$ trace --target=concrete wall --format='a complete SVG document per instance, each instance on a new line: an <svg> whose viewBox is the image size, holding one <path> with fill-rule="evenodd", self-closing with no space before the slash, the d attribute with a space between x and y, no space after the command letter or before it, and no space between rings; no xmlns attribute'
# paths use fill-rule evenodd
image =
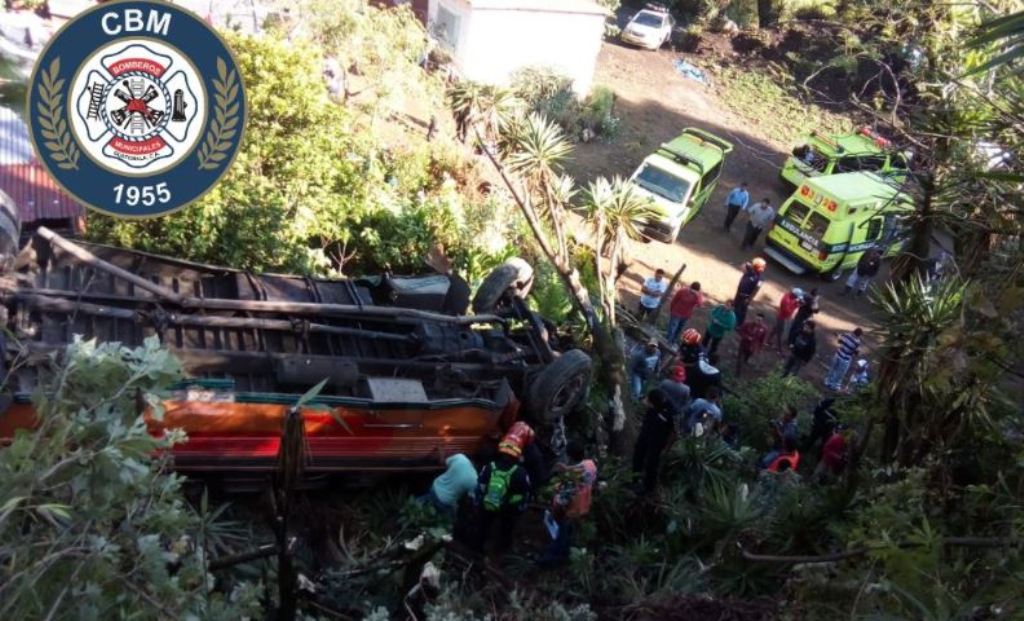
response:
<svg viewBox="0 0 1024 621"><path fill-rule="evenodd" d="M455 60L466 79L507 86L511 74L518 69L531 66L548 67L573 78L575 91L582 96L589 92L604 31L604 16L596 14L528 10L472 8L466 0L433 0L430 9L430 24L436 24L442 6L452 15L456 15L459 21L454 49Z"/></svg>

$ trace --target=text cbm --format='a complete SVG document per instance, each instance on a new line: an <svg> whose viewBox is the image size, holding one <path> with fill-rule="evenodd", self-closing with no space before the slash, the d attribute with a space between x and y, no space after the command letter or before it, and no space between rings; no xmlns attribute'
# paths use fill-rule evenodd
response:
<svg viewBox="0 0 1024 621"><path fill-rule="evenodd" d="M155 10L149 10L145 17L142 9L125 9L121 12L106 12L101 19L102 30L109 35L117 35L123 32L137 32L146 31L166 35L168 31L172 15Z"/></svg>

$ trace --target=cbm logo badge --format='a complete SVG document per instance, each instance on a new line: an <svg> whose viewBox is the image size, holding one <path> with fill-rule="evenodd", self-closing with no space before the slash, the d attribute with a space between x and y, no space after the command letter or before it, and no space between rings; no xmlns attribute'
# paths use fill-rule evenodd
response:
<svg viewBox="0 0 1024 621"><path fill-rule="evenodd" d="M96 6L69 22L55 35L41 55L32 76L29 109L31 132L40 159L65 191L89 207L118 217L143 218L168 214L200 198L227 171L241 143L247 110L240 72L224 42L206 23L190 12L165 2L126 0Z"/></svg>

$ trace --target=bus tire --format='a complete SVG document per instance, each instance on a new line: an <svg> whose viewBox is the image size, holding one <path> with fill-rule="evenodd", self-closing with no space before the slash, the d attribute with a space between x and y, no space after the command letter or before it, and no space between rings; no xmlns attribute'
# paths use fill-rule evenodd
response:
<svg viewBox="0 0 1024 621"><path fill-rule="evenodd" d="M530 415L537 421L550 422L570 413L586 398L593 371L593 362L589 355L578 349L572 349L563 353L538 373L527 388L526 403Z"/></svg>
<svg viewBox="0 0 1024 621"><path fill-rule="evenodd" d="M521 298L525 298L533 284L533 269L526 261L520 258L511 258L488 274L477 289L472 301L472 306L474 313L479 314L491 313L496 309L504 295L512 288L515 295Z"/></svg>

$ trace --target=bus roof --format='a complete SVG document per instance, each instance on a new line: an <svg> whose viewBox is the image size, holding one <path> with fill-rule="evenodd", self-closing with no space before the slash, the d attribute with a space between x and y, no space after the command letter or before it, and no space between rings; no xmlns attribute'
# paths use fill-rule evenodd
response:
<svg viewBox="0 0 1024 621"><path fill-rule="evenodd" d="M888 201L901 193L907 200L902 202L911 202L910 197L878 175L870 172L851 172L832 175L828 175L808 178L802 185L809 186L813 191L822 193L841 203L850 204L879 201Z"/></svg>

